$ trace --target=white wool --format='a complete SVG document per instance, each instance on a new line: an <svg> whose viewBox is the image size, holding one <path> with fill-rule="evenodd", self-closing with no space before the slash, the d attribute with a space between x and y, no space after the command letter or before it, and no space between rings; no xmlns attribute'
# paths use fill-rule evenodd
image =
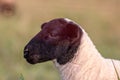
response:
<svg viewBox="0 0 120 80"><path fill-rule="evenodd" d="M72 22L70 21L74 22L73 21L67 18L65 18L63 19L67 21L68 22Z"/></svg>
<svg viewBox="0 0 120 80"><path fill-rule="evenodd" d="M81 39L81 43L76 53L75 54L75 55L71 62L69 62L64 65L59 65L54 59L54 62L60 73L62 80L118 80L117 78L117 74L114 67L111 59L104 59L97 50L96 48L89 37L88 36L86 32L81 28L83 32L82 38ZM120 77L120 62L118 61L113 61L117 70L117 71Z"/></svg>

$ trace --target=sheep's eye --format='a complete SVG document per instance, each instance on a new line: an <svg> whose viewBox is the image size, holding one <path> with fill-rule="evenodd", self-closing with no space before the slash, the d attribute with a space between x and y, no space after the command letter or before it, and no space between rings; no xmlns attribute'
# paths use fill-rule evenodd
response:
<svg viewBox="0 0 120 80"><path fill-rule="evenodd" d="M49 37L56 38L59 36L55 35L57 34L51 33L50 32Z"/></svg>
<svg viewBox="0 0 120 80"><path fill-rule="evenodd" d="M55 37L56 35L53 33L50 34L51 37Z"/></svg>

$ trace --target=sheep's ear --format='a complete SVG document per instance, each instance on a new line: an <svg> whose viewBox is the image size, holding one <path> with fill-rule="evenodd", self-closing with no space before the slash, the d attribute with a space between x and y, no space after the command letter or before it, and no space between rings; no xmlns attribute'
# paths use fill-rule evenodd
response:
<svg viewBox="0 0 120 80"><path fill-rule="evenodd" d="M82 35L82 31L79 26L79 25L76 24L72 22L71 22L67 24L66 29L67 34L72 45L76 44L77 46L79 43Z"/></svg>
<svg viewBox="0 0 120 80"><path fill-rule="evenodd" d="M61 55L57 58L57 62L61 65L63 65L69 62L73 59L74 55L77 51L79 46L80 46L81 38L83 33L81 28L79 28L79 26L71 22L72 23L67 24L65 31L67 32L65 32L69 38L70 42L68 43L65 42L63 45L64 45L64 48L60 51L63 51L59 54Z"/></svg>
<svg viewBox="0 0 120 80"><path fill-rule="evenodd" d="M67 24L65 28L66 28L65 31L67 32L65 32L69 38L70 43L69 41L69 43L66 42L62 45L64 45L64 47L61 51L63 52L61 52L59 57L57 58L57 62L61 65L63 65L71 61L73 58L78 49L78 48L80 45L81 37L83 33L81 28L79 28L79 26L71 22L72 23ZM65 44L66 43L68 44Z"/></svg>
<svg viewBox="0 0 120 80"><path fill-rule="evenodd" d="M41 29L43 29L43 28L47 23L48 22L44 23L41 25Z"/></svg>
<svg viewBox="0 0 120 80"><path fill-rule="evenodd" d="M78 25L77 25L72 22L71 22L66 25L66 29L65 29L67 33L67 36L70 38L76 38L77 36L78 29Z"/></svg>

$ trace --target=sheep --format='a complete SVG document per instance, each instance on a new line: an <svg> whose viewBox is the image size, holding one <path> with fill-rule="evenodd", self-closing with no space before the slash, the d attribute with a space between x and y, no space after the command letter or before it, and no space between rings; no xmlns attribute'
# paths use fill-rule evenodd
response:
<svg viewBox="0 0 120 80"><path fill-rule="evenodd" d="M34 37L31 39L29 43L25 46L24 51L24 58L31 64L35 64L43 62L52 60L59 72L61 77L61 80L118 80L119 77L120 79L120 61L112 59L106 59L103 57L101 55L91 40L88 35L82 27L73 21L65 18L56 18L58 19L54 19L41 25L42 30Z"/></svg>

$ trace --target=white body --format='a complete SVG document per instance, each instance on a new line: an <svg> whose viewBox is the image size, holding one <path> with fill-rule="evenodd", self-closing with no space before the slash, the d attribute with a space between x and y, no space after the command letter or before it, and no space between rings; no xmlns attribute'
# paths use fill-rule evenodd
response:
<svg viewBox="0 0 120 80"><path fill-rule="evenodd" d="M111 59L107 59L103 58L97 50L96 48L89 37L88 36L86 32L81 28L83 30L83 34L81 39L81 43L78 50L77 51L74 57L71 62L69 62L64 65L59 65L54 59L54 62L56 66L60 73L61 77L62 80L118 80L118 77L119 75L120 78L120 62L118 61L113 60ZM116 73L115 69L115 67L117 71ZM118 76L117 77L117 73L118 73Z"/></svg>

